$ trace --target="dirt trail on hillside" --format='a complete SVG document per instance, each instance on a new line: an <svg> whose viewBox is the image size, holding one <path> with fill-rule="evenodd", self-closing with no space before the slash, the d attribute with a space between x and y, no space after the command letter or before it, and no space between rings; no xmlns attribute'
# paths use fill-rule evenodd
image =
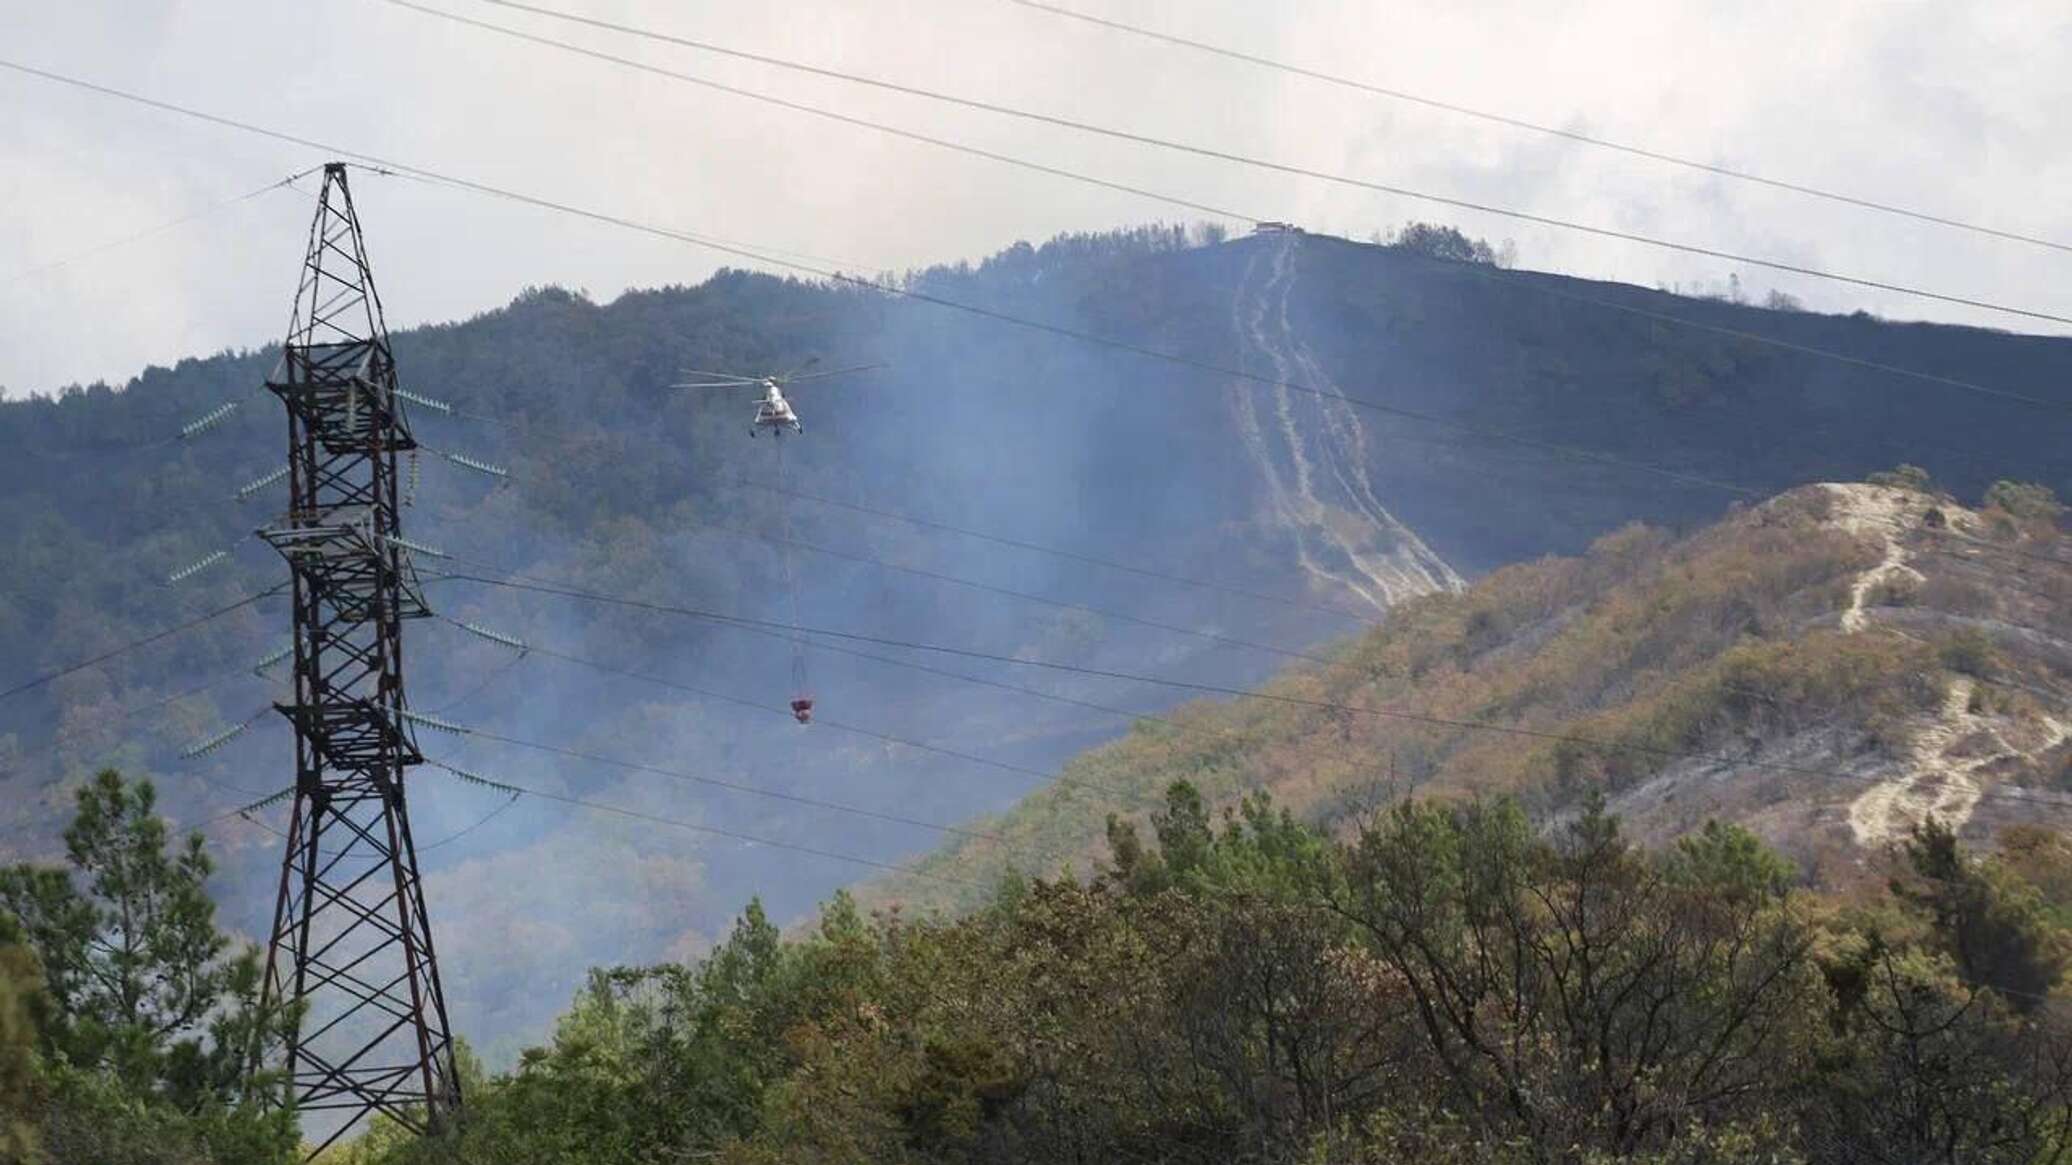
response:
<svg viewBox="0 0 2072 1165"><path fill-rule="evenodd" d="M2048 716L2038 717L2035 726L2042 728L2042 742L2026 748L2011 743L2007 734L2020 726L2006 718L1977 714L1970 709L1978 684L1970 675L1952 677L1940 708L1917 729L1895 776L1865 791L1848 808L1848 823L1858 845L1875 848L1903 838L1912 827L1932 816L1954 829L1962 829L1970 820L1983 792L1977 776L1998 763L2033 760L2063 744L2072 734L2072 727ZM1833 524L1849 533L1881 537L1885 550L1879 562L1853 579L1839 625L1845 634L1865 631L1877 589L1902 577L1919 581L1925 577L1909 564L1902 538L1922 497L1914 492L1889 487L1850 483L1825 485L1834 500ZM1976 515L1945 501L1939 504L1946 521L1960 528L1976 524Z"/></svg>
<svg viewBox="0 0 2072 1165"><path fill-rule="evenodd" d="M1836 510L1834 524L1852 534L1874 534L1884 539L1885 551L1880 563L1862 573L1852 584L1849 603L1840 616L1841 629L1847 633L1858 633L1867 625L1866 603L1877 587L1902 576L1919 581L1923 576L1908 564L1901 540L1911 496L1903 491L1883 487L1852 484L1830 484L1824 487L1834 495Z"/></svg>
<svg viewBox="0 0 2072 1165"><path fill-rule="evenodd" d="M1975 775L1991 766L2010 761L2032 760L2056 748L2072 737L2072 726L2050 717L2038 718L2044 738L2032 747L2022 748L2009 742L1999 722L1968 710L1977 685L1971 677L1959 676L1951 684L1935 719L1913 738L1906 761L1908 775L1879 784L1859 797L1849 808L1849 822L1856 841L1863 846L1880 846L1903 838L1911 827L1931 816L1958 830L1969 821L1983 791Z"/></svg>
<svg viewBox="0 0 2072 1165"><path fill-rule="evenodd" d="M1331 591L1347 591L1380 611L1405 598L1438 590L1459 590L1465 585L1458 574L1380 502L1368 474L1369 438L1360 416L1294 331L1288 312L1296 275L1298 239L1288 235L1262 260L1263 247L1253 251L1233 307L1234 325L1255 366L1279 380L1318 388L1325 396L1298 392L1281 385L1267 390L1252 381L1232 385L1228 398L1237 430L1264 482L1266 520L1292 536L1299 564L1308 577Z"/></svg>
<svg viewBox="0 0 2072 1165"><path fill-rule="evenodd" d="M1957 829L1968 821L1981 791L1971 772L2008 754L1997 752L1959 762L1949 756L1954 745L1972 735L1979 727L1967 709L1976 685L1969 677L1959 677L1951 684L1935 720L1916 734L1909 746L1905 775L1880 783L1858 797L1849 807L1848 820L1857 844L1874 848L1904 837L1910 828L1932 816Z"/></svg>
<svg viewBox="0 0 2072 1165"><path fill-rule="evenodd" d="M1873 848L1891 842L1931 815L1958 829L1969 820L1981 790L1970 772L2002 757L1996 754L1957 763L1948 756L1953 747L1980 728L1967 709L1976 686L1970 677L1957 677L1950 685L1934 720L1921 728L1910 743L1901 774L1881 782L1859 796L1849 807L1848 820L1857 844ZM1867 607L1876 589L1900 577L1923 578L1909 564L1901 539L1912 494L1897 489L1852 483L1826 485L1836 505L1833 524L1852 534L1877 536L1885 545L1880 562L1859 574L1850 586L1849 601L1840 616L1840 629L1849 635L1863 632L1868 624Z"/></svg>

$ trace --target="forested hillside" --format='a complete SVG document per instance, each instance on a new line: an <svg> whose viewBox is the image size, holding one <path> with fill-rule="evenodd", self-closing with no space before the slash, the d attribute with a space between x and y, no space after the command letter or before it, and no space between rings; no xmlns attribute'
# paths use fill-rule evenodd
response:
<svg viewBox="0 0 2072 1165"><path fill-rule="evenodd" d="M1466 641L1495 649L1536 616L1577 605L1608 566L1547 566L1546 594L1501 598L1532 575L1500 575L1489 598L1424 599L1512 562L1577 551L1635 520L1671 533L1619 535L1597 554L1656 554L1663 540L1806 480L1852 480L1907 460L1973 503L2001 477L2067 490L2062 442L2034 404L1879 369L1881 364L2067 402L2072 342L1807 314L1504 270L1450 245L1369 246L1294 234L1226 241L1160 228L1011 248L974 267L917 272L905 285L929 296L1190 358L1184 365L921 301L740 273L595 304L576 291L538 289L475 319L395 335L404 385L459 411L415 410L424 452L407 532L452 559L424 559L428 574L528 575L655 605L785 620L783 530L791 530L805 624L1118 674L1243 689L1407 606L1401 628L1341 649L1352 657L1495 603ZM936 850L947 825L1006 810L1067 758L1176 703L1160 683L932 655L816 640L809 656L821 720L802 730L784 712L792 688L782 636L452 578L430 584L439 614L526 640L525 657L437 620L410 629L412 705L478 731L429 746L455 768L819 854L489 792L427 767L411 793L457 1026L497 1065L538 1036L591 964L689 956L710 946L753 893L782 921L875 868ZM244 536L281 505L278 486L233 498L280 463L283 421L259 387L275 355L262 347L0 406L0 690L239 601L284 577L268 550ZM78 786L102 764L153 777L176 822L211 821L228 923L257 932L278 854L268 815L220 816L283 787L291 769L286 727L265 709L281 679L251 669L286 640L281 601L267 598L187 632L11 696L0 711L0 845L13 856L49 856ZM884 369L799 395L808 431L788 446L784 494L767 444L746 439L751 400L670 393L683 368L773 371L813 358ZM1116 748L1158 754L1110 800L1027 830L1018 864L1033 871L1096 852L1104 812L1154 805L1179 747L1143 726ZM1373 752L1284 793L1306 813L1376 779L1423 785L1470 759L1453 741ZM1570 718L1596 705L1550 703L1534 689L1436 695L1471 715ZM1280 776L1236 754L1185 763L1217 799ZM1878 549L1836 534L1819 567L1837 588ZM1834 615L1780 580L1757 619ZM1541 680L1641 684L1610 657ZM866 810L863 816L682 780L683 774ZM443 452L510 467L508 484L456 466ZM1714 628L1667 659L1719 651L1731 636ZM1304 385L1305 393L1203 370L1203 364ZM173 585L168 576L220 549L231 557ZM192 760L179 754L244 723L250 728ZM232 401L240 407L189 438L180 429ZM1357 717L1339 747L1382 746ZM1547 757L1539 746L1506 756L1518 775ZM928 519L917 526L829 502Z"/></svg>

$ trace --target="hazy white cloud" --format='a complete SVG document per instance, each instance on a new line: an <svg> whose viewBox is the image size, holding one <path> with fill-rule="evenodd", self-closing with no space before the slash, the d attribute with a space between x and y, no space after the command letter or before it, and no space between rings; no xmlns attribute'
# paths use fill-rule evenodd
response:
<svg viewBox="0 0 2072 1165"><path fill-rule="evenodd" d="M691 230L884 269L979 255L1017 239L1185 215L1171 207L905 142L461 27L375 0L0 3L5 56L407 162ZM1204 4L1162 0L1077 0L1085 9L1459 102L2049 237L2072 238L2072 212L2054 197L2072 173L2064 143L2072 119L2072 9L2060 3L1934 4ZM552 0L571 9L991 100L1490 202L2071 314L2063 255L1752 188L1163 46L990 0L804 0L780 6L646 0ZM145 364L272 340L284 324L308 199L284 190L26 279L14 274L155 225L324 160L314 153L0 72L0 385L14 393L132 375ZM533 18L472 0L429 0L451 9L730 82L1263 216L1361 236L1415 216L1455 222L1470 233L1515 240L1526 265L1640 282L1724 283L1729 266L1033 126ZM698 280L727 257L410 181L356 181L392 325L451 318L500 304L523 285L558 282L608 297L627 287ZM1742 269L1745 286L1787 288L1817 306L2018 326L2009 319Z"/></svg>

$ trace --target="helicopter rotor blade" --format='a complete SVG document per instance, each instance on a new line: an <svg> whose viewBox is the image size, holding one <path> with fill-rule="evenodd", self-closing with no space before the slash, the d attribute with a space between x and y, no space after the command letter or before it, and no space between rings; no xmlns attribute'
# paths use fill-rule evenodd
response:
<svg viewBox="0 0 2072 1165"><path fill-rule="evenodd" d="M666 386L672 389L731 389L750 388L755 386L757 382L750 381L732 382L724 382L677 383Z"/></svg>
<svg viewBox="0 0 2072 1165"><path fill-rule="evenodd" d="M681 375L704 378L708 380L747 383L759 383L762 377L718 371L688 368L681 370Z"/></svg>
<svg viewBox="0 0 2072 1165"><path fill-rule="evenodd" d="M788 382L818 364L821 360L821 356L815 355L783 374L772 377L780 383Z"/></svg>
<svg viewBox="0 0 2072 1165"><path fill-rule="evenodd" d="M789 383L797 383L829 378L836 376L890 367L883 363L876 363L847 367L790 378Z"/></svg>

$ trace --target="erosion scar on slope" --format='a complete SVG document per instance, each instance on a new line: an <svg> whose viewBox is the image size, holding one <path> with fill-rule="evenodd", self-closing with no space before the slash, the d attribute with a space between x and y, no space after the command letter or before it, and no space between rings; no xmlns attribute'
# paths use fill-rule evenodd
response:
<svg viewBox="0 0 2072 1165"><path fill-rule="evenodd" d="M1879 847L1903 838L1912 827L1932 817L1957 830L1969 822L1983 792L1977 774L2003 762L2035 759L2072 737L2072 727L2050 717L2038 718L2044 740L2028 749L2009 742L2006 722L1970 711L1977 683L1971 676L1953 676L1938 710L1917 729L1899 763L1900 773L1863 792L1848 808L1848 823L1859 846ZM1835 525L1851 533L1880 535L1886 544L1881 560L1852 581L1839 626L1848 635L1864 631L1876 589L1899 577L1924 578L1908 562L1901 539L1916 495L1890 487L1855 484L1827 484L1835 500ZM1961 507L1942 505L1949 521L1962 524L1972 519Z"/></svg>
<svg viewBox="0 0 2072 1165"><path fill-rule="evenodd" d="M1281 384L1264 393L1254 384L1232 385L1229 398L1234 424L1265 486L1264 520L1289 535L1299 565L1312 584L1350 592L1380 611L1403 599L1436 590L1458 590L1464 585L1458 574L1382 504L1369 477L1370 439L1363 421L1306 345L1298 339L1289 315L1300 244L1292 234L1275 244L1261 271L1263 248L1253 249L1233 304L1233 323L1245 348L1263 358L1275 380L1302 383L1321 389L1321 394L1296 394Z"/></svg>

